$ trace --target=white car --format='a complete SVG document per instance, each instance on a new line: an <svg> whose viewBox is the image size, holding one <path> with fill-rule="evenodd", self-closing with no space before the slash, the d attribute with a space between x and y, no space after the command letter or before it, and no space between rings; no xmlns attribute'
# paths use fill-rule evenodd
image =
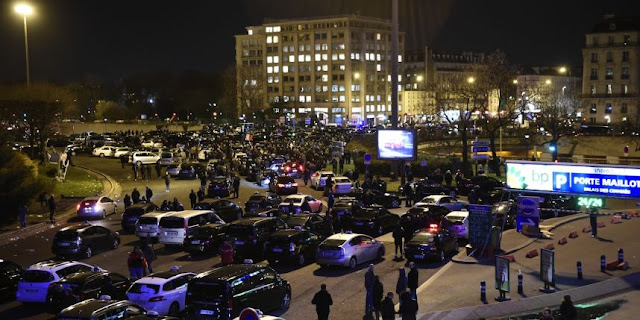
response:
<svg viewBox="0 0 640 320"><path fill-rule="evenodd" d="M159 229L159 222L161 218L168 215L174 213L171 211L154 211L142 215L138 220L135 225L135 234L142 239L149 237L150 238L156 238L157 241Z"/></svg>
<svg viewBox="0 0 640 320"><path fill-rule="evenodd" d="M158 141L159 142L155 142L152 140L142 141L141 146L144 148L159 148L163 147L163 143Z"/></svg>
<svg viewBox="0 0 640 320"><path fill-rule="evenodd" d="M418 202L413 207L420 207L426 205L437 205L442 206L452 211L457 211L461 210L469 205L468 203L447 195L429 195Z"/></svg>
<svg viewBox="0 0 640 320"><path fill-rule="evenodd" d="M184 272L180 272L176 271L158 272L142 278L133 283L126 293L128 300L138 304L148 310L154 310L160 315L165 315L178 316L181 311L185 310L186 306L185 301L187 290L188 281L196 275L194 273Z"/></svg>
<svg viewBox="0 0 640 320"><path fill-rule="evenodd" d="M115 152L116 148L112 146L102 146L93 149L92 154L93 156L106 157L113 157Z"/></svg>
<svg viewBox="0 0 640 320"><path fill-rule="evenodd" d="M385 250L383 242L377 240L368 235L352 233L339 233L331 236L324 240L319 246L316 255L316 263L322 266L328 266L332 265L345 266L354 269L358 264L377 259L381 259L384 256Z"/></svg>
<svg viewBox="0 0 640 320"><path fill-rule="evenodd" d="M351 192L352 188L352 183L350 179L346 177L341 176L339 177L332 177L333 185L332 189L333 188L332 192L335 194L345 194Z"/></svg>
<svg viewBox="0 0 640 320"><path fill-rule="evenodd" d="M211 149L203 149L199 151L197 157L198 160L203 161L207 160L209 158L214 155L214 151Z"/></svg>
<svg viewBox="0 0 640 320"><path fill-rule="evenodd" d="M246 153L242 152L236 152L233 158L234 161L237 161L248 158L248 155Z"/></svg>
<svg viewBox="0 0 640 320"><path fill-rule="evenodd" d="M297 194L293 194L295 195L290 195L283 199L279 205L279 209L284 212L289 212L289 205L292 201L296 212L289 213L291 214L300 213L306 211L313 213L321 213L323 205L321 200L315 199L312 195Z"/></svg>
<svg viewBox="0 0 640 320"><path fill-rule="evenodd" d="M16 295L16 299L21 302L37 302L42 303L46 302L49 285L66 277L71 274L78 272L85 272L97 269L95 267L81 262L73 261L43 261L32 265L25 271L23 277L18 283ZM97 270L103 270L98 267Z"/></svg>
<svg viewBox="0 0 640 320"><path fill-rule="evenodd" d="M331 176L332 177L336 175L331 171L316 171L311 177L311 188L319 189L320 188L324 188L327 178Z"/></svg>
<svg viewBox="0 0 640 320"><path fill-rule="evenodd" d="M445 219L449 221L449 225L448 230L458 238L468 238L469 222L469 213L466 209L461 211L453 211L446 215Z"/></svg>
<svg viewBox="0 0 640 320"><path fill-rule="evenodd" d="M137 151L130 154L130 161L131 163L140 164L155 164L160 160L160 156L158 154L146 151Z"/></svg>
<svg viewBox="0 0 640 320"><path fill-rule="evenodd" d="M133 150L132 148L128 147L117 147L115 151L113 156L117 158L118 158L123 155L127 155L128 156Z"/></svg>
<svg viewBox="0 0 640 320"><path fill-rule="evenodd" d="M107 214L117 214L117 203L110 198L103 196L98 196L96 197L89 197L85 198L76 206L77 216L80 217L90 217L94 218L98 217L105 218Z"/></svg>

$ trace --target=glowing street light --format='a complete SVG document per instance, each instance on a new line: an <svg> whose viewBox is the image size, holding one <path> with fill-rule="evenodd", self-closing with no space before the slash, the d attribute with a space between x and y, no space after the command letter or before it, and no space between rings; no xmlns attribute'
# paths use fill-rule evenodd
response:
<svg viewBox="0 0 640 320"><path fill-rule="evenodd" d="M518 80L516 79L515 78L512 82L514 83L512 84L518 84Z"/></svg>
<svg viewBox="0 0 640 320"><path fill-rule="evenodd" d="M560 67L558 71L559 71L559 73L564 75L565 74L567 73L567 68L563 66L564 67Z"/></svg>
<svg viewBox="0 0 640 320"><path fill-rule="evenodd" d="M422 75L418 75L416 78L416 79L418 82L422 82L423 80L423 76Z"/></svg>
<svg viewBox="0 0 640 320"><path fill-rule="evenodd" d="M475 78L473 77L469 77L468 76L467 81L469 84L473 84L475 82Z"/></svg>
<svg viewBox="0 0 640 320"><path fill-rule="evenodd" d="M545 82L546 85L550 85L551 84L551 80L549 79L548 78Z"/></svg>
<svg viewBox="0 0 640 320"><path fill-rule="evenodd" d="M33 7L25 3L19 3L14 8L15 12L23 16L24 31L25 39L25 50L26 72L27 86L31 85L30 84L30 77L29 54L28 43L27 20L27 16L33 14Z"/></svg>

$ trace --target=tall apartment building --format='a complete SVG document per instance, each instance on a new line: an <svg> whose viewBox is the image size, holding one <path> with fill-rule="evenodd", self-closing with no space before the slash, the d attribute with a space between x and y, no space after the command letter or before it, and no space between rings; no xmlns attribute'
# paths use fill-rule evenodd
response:
<svg viewBox="0 0 640 320"><path fill-rule="evenodd" d="M620 124L625 121L633 121L638 124L640 113L640 18L622 18L608 13L600 23L596 24L591 32L586 34L586 45L583 51L583 67L582 96L583 118L587 123L596 124Z"/></svg>
<svg viewBox="0 0 640 320"><path fill-rule="evenodd" d="M238 111L240 115L252 111L274 107L274 111L301 121L310 116L315 116L324 123L380 123L388 120L391 113L391 22L387 20L351 15L329 17L308 18L293 20L270 20L259 26L248 26L246 35L236 35L236 58L238 89ZM401 63L404 50L404 33L399 33L399 60ZM399 105L403 95L399 92ZM402 105L398 113L402 114Z"/></svg>

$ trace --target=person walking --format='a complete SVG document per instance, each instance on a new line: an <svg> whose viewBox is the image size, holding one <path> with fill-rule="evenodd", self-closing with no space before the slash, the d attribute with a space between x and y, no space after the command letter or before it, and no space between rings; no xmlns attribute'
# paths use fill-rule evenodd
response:
<svg viewBox="0 0 640 320"><path fill-rule="evenodd" d="M338 166L338 170L341 175L343 173L344 161L345 163L344 158L343 156L339 158Z"/></svg>
<svg viewBox="0 0 640 320"><path fill-rule="evenodd" d="M393 292L388 292L381 304L381 312L382 320L395 320L396 310L395 311L395 306L393 300L394 295Z"/></svg>
<svg viewBox="0 0 640 320"><path fill-rule="evenodd" d="M326 284L321 284L321 289L314 296L312 300L312 304L316 305L316 312L319 320L327 320L329 316L330 311L330 307L333 303L331 295L327 292L326 288Z"/></svg>
<svg viewBox="0 0 640 320"><path fill-rule="evenodd" d="M407 290L407 279L404 267L400 267L399 270L399 275L396 286L396 292L399 296Z"/></svg>
<svg viewBox="0 0 640 320"><path fill-rule="evenodd" d="M153 193L151 189L150 190L149 186L146 186L145 194L146 196L146 201L149 202L150 202L153 195Z"/></svg>
<svg viewBox="0 0 640 320"><path fill-rule="evenodd" d="M453 176L451 171L449 170L448 169L445 173L444 178L446 184L449 188L451 185L453 180Z"/></svg>
<svg viewBox="0 0 640 320"><path fill-rule="evenodd" d="M131 198L129 194L125 194L124 199L123 197L124 208L125 210L131 206L132 202Z"/></svg>
<svg viewBox="0 0 640 320"><path fill-rule="evenodd" d="M132 279L138 279L143 276L143 272L146 267L146 261L143 254L139 248L140 247L134 246L133 251L129 253L127 262L130 273Z"/></svg>
<svg viewBox="0 0 640 320"><path fill-rule="evenodd" d="M329 192L328 196L327 205L327 213L331 211L333 208L335 204L335 197L333 193L334 192Z"/></svg>
<svg viewBox="0 0 640 320"><path fill-rule="evenodd" d="M51 194L47 201L47 203L49 211L49 217L50 223L55 224L55 219L54 215L55 215L56 206L55 199L53 194Z"/></svg>
<svg viewBox="0 0 640 320"><path fill-rule="evenodd" d="M25 228L27 225L27 217L28 211L29 211L27 206L23 204L24 205L19 206L18 208L19 220L21 228Z"/></svg>
<svg viewBox="0 0 640 320"><path fill-rule="evenodd" d="M125 168L125 164L127 163L127 155L125 154L121 154L119 158L121 163L121 168Z"/></svg>
<svg viewBox="0 0 640 320"><path fill-rule="evenodd" d="M224 241L223 245L220 248L221 262L223 266L228 265L233 263L234 253L234 249L230 241L226 240L228 241Z"/></svg>
<svg viewBox="0 0 640 320"><path fill-rule="evenodd" d="M381 306L382 301L384 292L384 287L382 283L380 282L379 277L378 275L375 275L373 289L373 306L376 318L374 319L379 320L380 320Z"/></svg>
<svg viewBox="0 0 640 320"><path fill-rule="evenodd" d="M395 250L394 259L402 259L403 255L403 239L405 235L405 231L400 223L398 222L393 231L392 234L394 240ZM399 257L398 255L398 250L400 253Z"/></svg>
<svg viewBox="0 0 640 320"><path fill-rule="evenodd" d="M135 186L131 194L131 198L132 198L134 204L140 202L140 193Z"/></svg>
<svg viewBox="0 0 640 320"><path fill-rule="evenodd" d="M400 314L403 320L416 320L416 317L418 309L418 305L416 300L412 299L410 293L406 292L400 295L400 305L398 313Z"/></svg>
<svg viewBox="0 0 640 320"><path fill-rule="evenodd" d="M577 319L577 311L571 299L571 295L565 295L563 298L562 302L559 309L560 316L560 320L573 320Z"/></svg>
<svg viewBox="0 0 640 320"><path fill-rule="evenodd" d="M192 210L196 204L197 196L193 189L191 189L189 196L191 208Z"/></svg>
<svg viewBox="0 0 640 320"><path fill-rule="evenodd" d="M132 163L132 169L134 181L137 181L137 177L138 167L135 163Z"/></svg>
<svg viewBox="0 0 640 320"><path fill-rule="evenodd" d="M592 238L596 238L597 236L597 224L598 210L595 208L590 208L589 221L590 221L591 231L591 236Z"/></svg>
<svg viewBox="0 0 640 320"><path fill-rule="evenodd" d="M373 287L375 282L374 265L370 263L368 270L365 274L365 287L366 291L365 308L365 314L368 315L374 310L373 303Z"/></svg>
<svg viewBox="0 0 640 320"><path fill-rule="evenodd" d="M142 250L143 255L147 263L147 267L144 271L144 275L146 276L146 269L148 269L149 274L153 273L152 263L157 259L157 257L150 239L148 237L145 242L147 242L146 243Z"/></svg>
<svg viewBox="0 0 640 320"><path fill-rule="evenodd" d="M417 268L416 267L414 262L413 261L409 263L409 265L410 271L409 271L407 279L407 286L409 289L411 294L411 298L415 300L417 300L417 290L419 277Z"/></svg>
<svg viewBox="0 0 640 320"><path fill-rule="evenodd" d="M240 183L240 179L238 176L234 176L232 184L234 192L235 198L239 198L239 191Z"/></svg>
<svg viewBox="0 0 640 320"><path fill-rule="evenodd" d="M404 192L406 200L406 207L411 207L412 205L412 201L414 197L413 189L409 181L408 180L404 186Z"/></svg>
<svg viewBox="0 0 640 320"><path fill-rule="evenodd" d="M166 172L164 178L165 186L166 188L166 192L170 192L170 177L168 172Z"/></svg>
<svg viewBox="0 0 640 320"><path fill-rule="evenodd" d="M162 168L159 162L156 162L155 167L156 174L158 179L162 176L161 175Z"/></svg>
<svg viewBox="0 0 640 320"><path fill-rule="evenodd" d="M310 178L310 170L306 167L305 167L303 175L303 179L305 186L306 187Z"/></svg>
<svg viewBox="0 0 640 320"><path fill-rule="evenodd" d="M198 200L199 201L203 201L205 197L205 193L204 193L203 189L201 189L196 193Z"/></svg>

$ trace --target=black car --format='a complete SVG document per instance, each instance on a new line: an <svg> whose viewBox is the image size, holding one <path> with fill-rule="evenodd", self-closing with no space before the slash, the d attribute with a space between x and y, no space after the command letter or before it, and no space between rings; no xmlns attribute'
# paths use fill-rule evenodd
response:
<svg viewBox="0 0 640 320"><path fill-rule="evenodd" d="M431 228L429 229L422 229L416 232L411 239L405 246L405 256L410 261L417 261L431 259L435 259L438 261L444 261L447 254L456 254L458 251L458 242L457 237L448 231L442 228Z"/></svg>
<svg viewBox="0 0 640 320"><path fill-rule="evenodd" d="M245 212L250 213L248 212L261 211L279 207L277 206L282 202L282 198L278 194L268 192L264 194L260 194L256 191L248 200L245 204Z"/></svg>
<svg viewBox="0 0 640 320"><path fill-rule="evenodd" d="M183 244L183 250L191 254L213 253L217 253L220 246L225 236L225 229L228 224L206 224L206 225L194 227L186 237Z"/></svg>
<svg viewBox="0 0 640 320"><path fill-rule="evenodd" d="M361 189L352 189L354 190L346 195L355 198L361 201L367 206L371 205L376 204L383 206L386 208L396 208L400 207L401 201L398 195L388 193L380 191L376 189L367 189L366 191L360 188Z"/></svg>
<svg viewBox="0 0 640 320"><path fill-rule="evenodd" d="M209 185L207 187L207 197L213 198L218 197L229 197L231 190L231 183L226 177L220 176L215 177L211 178Z"/></svg>
<svg viewBox="0 0 640 320"><path fill-rule="evenodd" d="M221 218L226 222L230 222L236 220L241 219L243 215L243 210L237 204L232 201L225 199L205 199L202 201L197 203L194 207L195 210L213 210Z"/></svg>
<svg viewBox="0 0 640 320"><path fill-rule="evenodd" d="M457 185L458 194L463 195L468 195L471 190L476 186L478 186L481 193L487 193L492 191L496 189L500 189L504 188L504 183L492 177L484 176L475 176L469 179L465 179L461 180L461 183Z"/></svg>
<svg viewBox="0 0 640 320"><path fill-rule="evenodd" d="M491 211L494 215L495 218L493 226L504 227L504 230L516 228L517 204L512 200L498 202L492 205Z"/></svg>
<svg viewBox="0 0 640 320"><path fill-rule="evenodd" d="M61 257L74 255L88 258L92 256L95 251L117 249L120 243L120 236L118 232L115 232L101 226L86 224L84 223L63 228L55 234L52 243L52 252L56 255Z"/></svg>
<svg viewBox="0 0 640 320"><path fill-rule="evenodd" d="M0 299L7 299L5 298L15 297L17 289L17 285L20 280L24 271L22 267L13 262L4 259L0 259Z"/></svg>
<svg viewBox="0 0 640 320"><path fill-rule="evenodd" d="M284 230L280 230L272 234L266 246L266 258L270 264L274 264L278 262L295 263L301 266L315 258L316 251L319 245L324 239L324 238L307 230L289 229Z"/></svg>
<svg viewBox="0 0 640 320"><path fill-rule="evenodd" d="M179 179L197 179L200 173L197 168L195 164L184 164L184 163L180 165L177 177ZM202 166L200 165L198 164L198 166Z"/></svg>
<svg viewBox="0 0 640 320"><path fill-rule="evenodd" d="M135 229L135 225L139 218L144 214L158 210L158 206L151 202L143 203L145 202L139 202L128 207L124 212L122 216L121 225L123 230L127 232L133 232Z"/></svg>
<svg viewBox="0 0 640 320"><path fill-rule="evenodd" d="M350 224L347 228L357 233L361 233L373 236L379 236L396 226L400 219L398 215L391 213L384 207L377 205L372 205L372 206L361 208L353 213L352 217L348 220Z"/></svg>
<svg viewBox="0 0 640 320"><path fill-rule="evenodd" d="M422 207L414 207L410 209L404 214L400 217L400 221L401 225L406 226L411 226L411 230L416 230L429 227L430 224L436 224L440 225L446 215L452 211L445 207L436 205L427 205Z"/></svg>
<svg viewBox="0 0 640 320"><path fill-rule="evenodd" d="M219 319L230 320L237 316L243 308L250 307L258 309L266 312L279 309L284 310L288 309L291 301L291 287L288 281L284 279L270 267L251 264L238 264L216 268L199 274L190 280L186 294L187 319Z"/></svg>
<svg viewBox="0 0 640 320"><path fill-rule="evenodd" d="M282 173L293 178L299 179L302 178L302 174L304 170L304 166L303 165L296 162L287 162L281 166Z"/></svg>
<svg viewBox="0 0 640 320"><path fill-rule="evenodd" d="M92 298L96 299L103 295L108 295L111 299L118 300L124 300L127 298L125 294L132 282L126 277L117 273L102 271L97 272L90 271L75 273L66 277L59 281L52 283L49 287L46 300L49 310L58 311L83 300ZM65 296L65 290L70 290L71 296ZM105 286L110 280L112 285L109 287Z"/></svg>
<svg viewBox="0 0 640 320"><path fill-rule="evenodd" d="M227 227L226 236L227 234L227 240L231 241L235 249L234 254L234 260L241 262L246 258L256 259L258 261L264 260L265 244L269 239L271 234L279 230L287 228L287 224L281 219L277 217L259 217L255 218L247 218L232 222Z"/></svg>
<svg viewBox="0 0 640 320"><path fill-rule="evenodd" d="M87 299L64 309L56 316L56 319L92 320L111 319L121 319L120 315L128 317L126 318L134 317L142 315L146 315L147 311L142 306L126 300L119 301L113 300Z"/></svg>
<svg viewBox="0 0 640 320"><path fill-rule="evenodd" d="M316 234L325 234L325 221L323 217L318 214L300 213L293 215L285 221L290 228L308 230Z"/></svg>
<svg viewBox="0 0 640 320"><path fill-rule="evenodd" d="M353 197L339 197L335 202L333 207L331 211L332 216L335 220L337 216L351 216L354 211L365 206L363 202Z"/></svg>
<svg viewBox="0 0 640 320"><path fill-rule="evenodd" d="M294 194L298 193L298 184L293 177L287 176L280 176L270 182L269 186L269 190L279 195L287 195Z"/></svg>
<svg viewBox="0 0 640 320"><path fill-rule="evenodd" d="M448 195L451 191L450 188L440 183L436 182L426 179L422 179L417 181L411 182L410 185L412 187L414 195L419 199L421 199L427 196L432 195L444 194ZM404 186L400 186L398 189L398 194L404 194Z"/></svg>

